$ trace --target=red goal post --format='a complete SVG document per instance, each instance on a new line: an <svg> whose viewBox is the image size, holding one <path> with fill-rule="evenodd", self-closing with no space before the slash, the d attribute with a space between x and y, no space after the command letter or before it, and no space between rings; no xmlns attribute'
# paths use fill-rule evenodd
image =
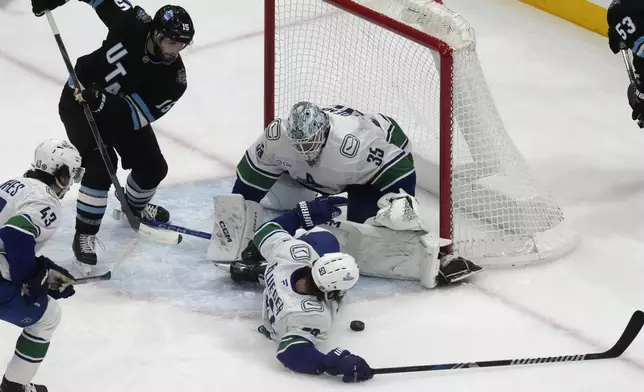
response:
<svg viewBox="0 0 644 392"><path fill-rule="evenodd" d="M320 105L342 104L367 112L380 112L396 119L411 141L417 170L418 186L439 197L437 226L440 236L454 240L453 250L486 266L519 265L560 256L574 247L575 233L566 224L560 208L532 174L525 160L507 134L495 107L476 54L474 29L460 16L435 0L265 0L265 126L278 116L286 116L291 105L301 100L308 100Z"/></svg>

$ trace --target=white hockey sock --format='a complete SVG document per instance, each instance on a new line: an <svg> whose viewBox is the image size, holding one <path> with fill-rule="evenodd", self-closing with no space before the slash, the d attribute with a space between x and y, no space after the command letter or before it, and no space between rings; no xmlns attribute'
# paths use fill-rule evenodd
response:
<svg viewBox="0 0 644 392"><path fill-rule="evenodd" d="M24 329L17 341L15 351L5 373L7 380L21 385L25 385L30 383L36 374L41 363L45 357L49 346L49 342L53 334L61 319L61 311L59 306L54 299L49 298L47 309L41 318L38 322Z"/></svg>

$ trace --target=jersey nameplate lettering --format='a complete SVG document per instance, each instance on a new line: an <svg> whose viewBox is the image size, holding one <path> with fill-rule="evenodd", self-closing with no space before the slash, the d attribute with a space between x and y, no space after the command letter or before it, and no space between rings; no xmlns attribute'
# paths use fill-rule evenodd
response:
<svg viewBox="0 0 644 392"><path fill-rule="evenodd" d="M0 189L2 190L11 196L15 196L19 190L24 188L26 186L17 180L10 180L1 185L0 185Z"/></svg>

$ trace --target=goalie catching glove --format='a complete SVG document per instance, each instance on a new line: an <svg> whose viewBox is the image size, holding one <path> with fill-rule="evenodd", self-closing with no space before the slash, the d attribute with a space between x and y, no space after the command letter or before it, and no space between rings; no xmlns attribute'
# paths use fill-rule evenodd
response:
<svg viewBox="0 0 644 392"><path fill-rule="evenodd" d="M381 197L378 202L379 210L371 222L374 226L383 226L398 231L418 231L429 232L419 215L419 204L415 197L408 194L403 189L399 189L399 193L388 193Z"/></svg>

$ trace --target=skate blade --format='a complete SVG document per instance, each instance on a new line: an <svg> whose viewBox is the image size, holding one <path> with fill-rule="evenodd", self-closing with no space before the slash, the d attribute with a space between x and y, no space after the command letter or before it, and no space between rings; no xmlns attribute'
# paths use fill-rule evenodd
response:
<svg viewBox="0 0 644 392"><path fill-rule="evenodd" d="M484 270L481 268L477 270L472 270L468 273L454 278L450 280L450 284L452 284L466 280L470 279L470 278Z"/></svg>
<svg viewBox="0 0 644 392"><path fill-rule="evenodd" d="M230 267L231 269L232 262L221 262L217 261L212 263L218 268L226 272L230 272Z"/></svg>

